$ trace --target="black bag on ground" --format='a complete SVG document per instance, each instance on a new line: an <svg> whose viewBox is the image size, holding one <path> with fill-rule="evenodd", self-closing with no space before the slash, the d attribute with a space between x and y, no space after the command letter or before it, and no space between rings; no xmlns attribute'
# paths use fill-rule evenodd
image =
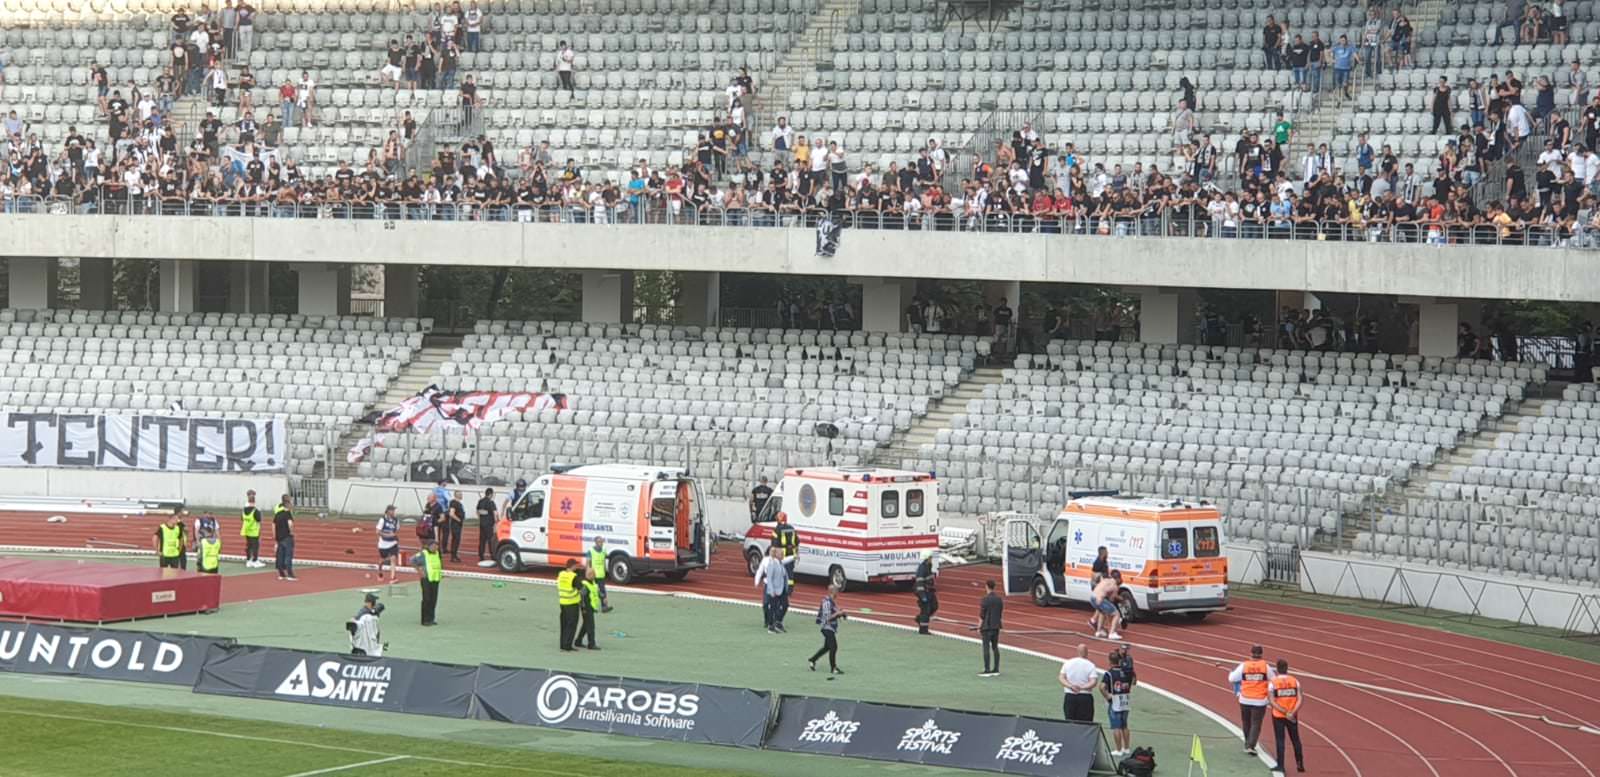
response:
<svg viewBox="0 0 1600 777"><path fill-rule="evenodd" d="M1156 769L1156 763L1153 749L1146 747L1134 748L1132 753L1126 757L1117 765L1119 773L1131 777L1151 777Z"/></svg>

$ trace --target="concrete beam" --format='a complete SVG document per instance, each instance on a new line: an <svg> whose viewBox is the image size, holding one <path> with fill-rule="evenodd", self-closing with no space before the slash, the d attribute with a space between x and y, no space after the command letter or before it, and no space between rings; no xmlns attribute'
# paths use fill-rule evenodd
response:
<svg viewBox="0 0 1600 777"><path fill-rule="evenodd" d="M233 312L242 313L270 313L270 262L233 261L228 264L228 309Z"/></svg>
<svg viewBox="0 0 1600 777"><path fill-rule="evenodd" d="M194 312L197 306L198 286L198 268L195 260L181 259L161 260L158 270L159 278L159 309L164 312Z"/></svg>
<svg viewBox="0 0 1600 777"><path fill-rule="evenodd" d="M8 259L9 284L8 307L26 309L47 309L56 307L58 299L58 260L53 257L13 257Z"/></svg>
<svg viewBox="0 0 1600 777"><path fill-rule="evenodd" d="M633 321L633 272L622 270L584 270L582 275L581 316L583 321L598 323L627 323Z"/></svg>
<svg viewBox="0 0 1600 777"><path fill-rule="evenodd" d="M1526 247L1400 245L1350 242L1185 239L850 230L848 251L828 260L814 256L814 231L798 228L564 225L544 223L382 221L139 216L19 215L0 215L0 255L164 259L223 259L317 263L454 264L562 270L661 270L1273 290L1487 299L1525 299L1600 302L1600 252Z"/></svg>
<svg viewBox="0 0 1600 777"><path fill-rule="evenodd" d="M1195 292L1187 290L1165 290L1153 288L1145 288L1140 291L1139 340L1146 343L1167 344L1193 343L1195 339L1195 315L1198 296Z"/></svg>
<svg viewBox="0 0 1600 777"><path fill-rule="evenodd" d="M114 260L103 259L79 259L79 306L85 309L96 310L110 310L113 306Z"/></svg>
<svg viewBox="0 0 1600 777"><path fill-rule="evenodd" d="M347 315L350 308L350 266L337 264L315 264L295 267L298 278L298 313L311 315Z"/></svg>
<svg viewBox="0 0 1600 777"><path fill-rule="evenodd" d="M691 326L718 326L721 320L720 315L720 272L684 272L678 274L680 288L678 306L680 323Z"/></svg>
<svg viewBox="0 0 1600 777"><path fill-rule="evenodd" d="M419 268L411 265L395 264L385 264L383 277L384 289L384 316L401 318L418 316L420 308L419 299Z"/></svg>

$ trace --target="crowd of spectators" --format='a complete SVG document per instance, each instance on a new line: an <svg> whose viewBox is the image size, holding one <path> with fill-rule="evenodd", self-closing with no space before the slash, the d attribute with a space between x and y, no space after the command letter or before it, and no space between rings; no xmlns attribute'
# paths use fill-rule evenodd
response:
<svg viewBox="0 0 1600 777"><path fill-rule="evenodd" d="M8 165L0 181L9 209L17 199L57 197L79 208L259 215L584 221L651 221L789 224L828 214L848 227L1412 242L1589 242L1600 170L1600 93L1574 129L1554 104L1554 77L1537 78L1533 112L1522 103L1523 83L1511 72L1455 90L1442 78L1430 97L1437 127L1453 135L1425 177L1386 145L1374 150L1364 134L1342 151L1320 144L1295 152L1294 125L1281 114L1269 131L1245 131L1231 149L1220 148L1200 126L1198 94L1186 78L1174 117L1174 168L1097 163L1066 141L1053 146L1026 124L984 153L955 155L933 138L912 158L879 166L854 159L837 139L807 135L780 116L768 132L753 130L754 80L743 70L728 83L726 106L676 164L654 166L643 159L609 177L586 175L575 159L556 160L547 141L518 150L515 166L502 165L492 141L482 136L440 152L429 170L406 170L402 159L418 125L407 111L379 147L315 180L280 150L285 126L316 126L317 83L308 70L278 87L279 109L257 123L248 65L229 75L231 58L249 52L257 11L245 0L214 12L172 16L170 66L147 88L129 82L125 95L100 63L90 68L107 140L73 127L53 154L13 113L4 118ZM452 3L418 16L418 31L391 41L377 78L397 88L455 89L468 112L484 104L472 75L457 81L460 51L478 51L487 16L476 3ZM1332 64L1337 87L1361 61L1373 69L1408 66L1411 32L1403 12L1373 10L1363 34L1364 55L1312 33L1308 42L1269 18L1264 35L1269 67L1292 67L1304 88L1321 89L1323 65ZM1537 128L1552 136L1531 179L1514 161L1505 168L1504 201L1477 205L1470 191L1499 160L1511 158ZM213 110L182 138L169 117L176 98L201 93L213 107L226 105L232 92L238 118L225 126ZM573 48L563 40L556 63L563 88L572 93ZM1588 96L1581 65L1560 77L1577 100ZM1456 128L1451 118L1459 102L1471 117L1469 126Z"/></svg>

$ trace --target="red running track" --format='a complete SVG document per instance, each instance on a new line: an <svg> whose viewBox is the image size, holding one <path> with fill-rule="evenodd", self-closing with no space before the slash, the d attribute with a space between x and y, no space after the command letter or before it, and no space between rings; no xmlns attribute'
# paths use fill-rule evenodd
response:
<svg viewBox="0 0 1600 777"><path fill-rule="evenodd" d="M1600 667L1584 661L1440 631L1275 602L1238 600L1233 609L1200 623L1139 623L1127 630L1143 679L1234 721L1238 711L1225 673L1255 643L1264 644L1269 658L1288 658L1308 693L1303 722L1309 772L1317 775L1469 777L1600 777L1600 736L1557 724L1600 726ZM84 546L114 542L146 548L158 519L71 515L67 524L47 524L39 514L0 514L0 545ZM1038 607L1016 597L1010 599L1003 639L1007 644L1057 656L1070 654L1076 644L1090 642L1086 609ZM347 522L297 521L298 558L372 563L377 558L372 528ZM965 623L975 622L983 580L999 576L996 566L975 565L946 569L940 579L941 621L934 629L951 635L969 636ZM724 545L711 568L677 584L646 580L641 586L757 601L759 597L734 545ZM874 618L910 622L917 608L910 593L874 590L845 593L840 604ZM822 588L813 582L797 588L796 607L814 607ZM471 552L449 568L477 570ZM469 525L462 548L476 548L476 530ZM237 552L238 540L224 532L225 552ZM1097 660L1108 644L1090 645ZM1506 713L1548 717L1551 722Z"/></svg>

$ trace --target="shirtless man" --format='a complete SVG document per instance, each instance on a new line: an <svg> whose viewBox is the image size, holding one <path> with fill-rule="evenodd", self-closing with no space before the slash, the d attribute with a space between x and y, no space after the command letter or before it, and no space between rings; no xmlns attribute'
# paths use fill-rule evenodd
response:
<svg viewBox="0 0 1600 777"><path fill-rule="evenodd" d="M1121 616L1116 604L1120 586L1120 574L1114 570L1110 576L1099 578L1093 585L1091 593L1091 604L1096 612L1090 622L1091 626L1096 629L1095 636L1116 640L1122 639L1117 629L1121 624ZM1110 619L1109 633L1104 627L1106 618Z"/></svg>

